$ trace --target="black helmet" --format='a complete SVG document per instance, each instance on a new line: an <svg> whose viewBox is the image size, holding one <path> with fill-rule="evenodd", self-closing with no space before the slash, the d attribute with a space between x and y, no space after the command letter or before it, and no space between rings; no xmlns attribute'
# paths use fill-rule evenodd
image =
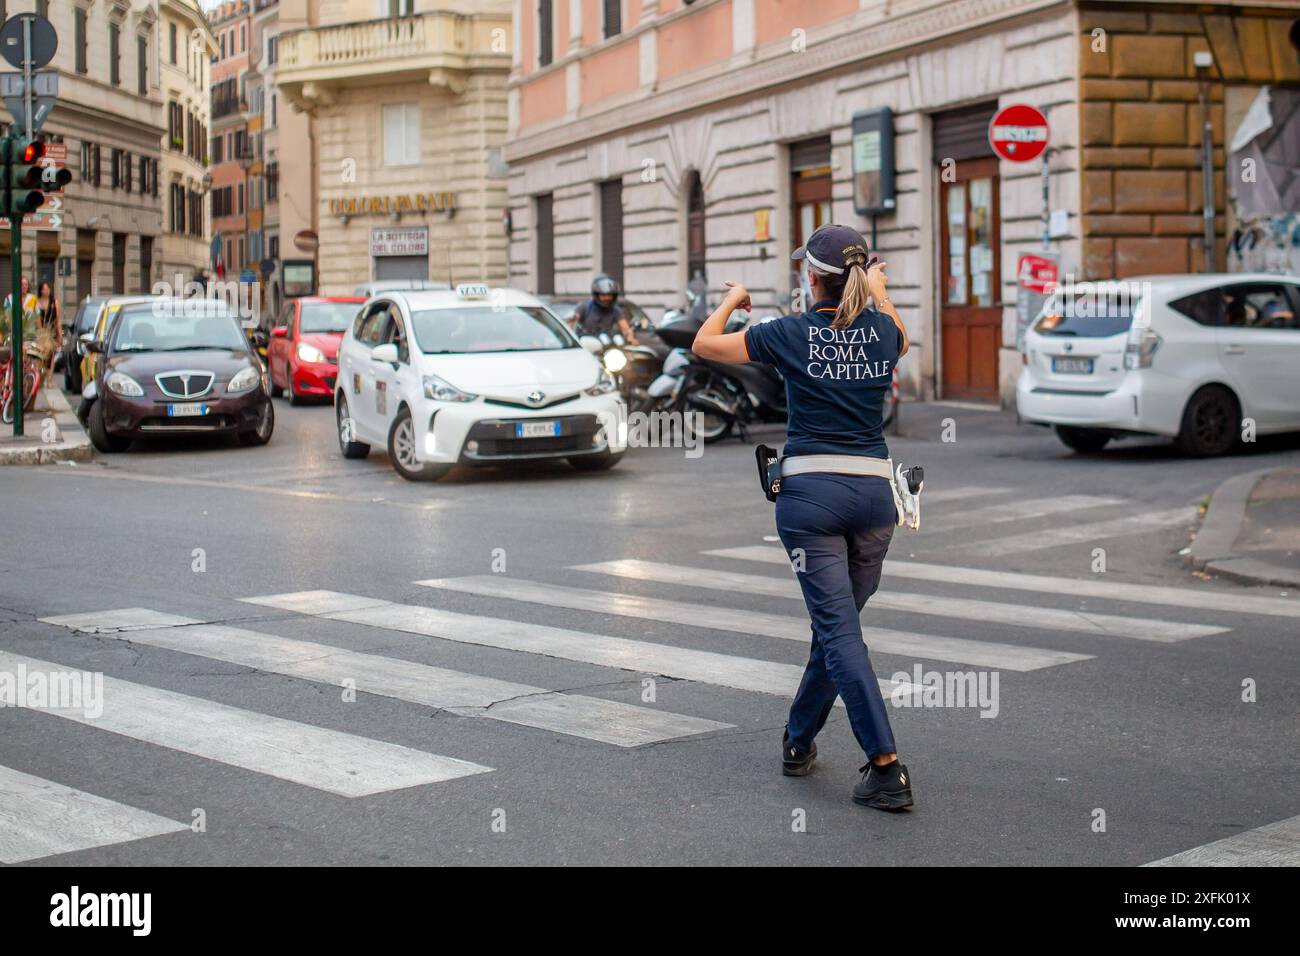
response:
<svg viewBox="0 0 1300 956"><path fill-rule="evenodd" d="M613 295L616 302L620 292L620 288L618 282L611 276L602 272L594 278L591 285L591 293L594 298L601 295Z"/></svg>

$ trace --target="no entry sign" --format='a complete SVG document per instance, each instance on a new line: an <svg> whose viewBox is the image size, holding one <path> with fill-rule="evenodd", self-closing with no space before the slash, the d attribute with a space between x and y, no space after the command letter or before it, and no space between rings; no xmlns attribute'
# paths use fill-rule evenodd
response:
<svg viewBox="0 0 1300 956"><path fill-rule="evenodd" d="M1048 144L1048 127L1045 115L1034 107L1022 104L1014 104L999 110L990 122L989 131L989 141L995 153L1003 159L1015 162L1028 162L1042 155Z"/></svg>

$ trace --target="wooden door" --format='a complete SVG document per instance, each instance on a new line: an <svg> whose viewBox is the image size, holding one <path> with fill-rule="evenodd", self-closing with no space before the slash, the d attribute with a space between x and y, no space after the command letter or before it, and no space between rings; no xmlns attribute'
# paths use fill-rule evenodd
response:
<svg viewBox="0 0 1300 956"><path fill-rule="evenodd" d="M1002 329L1002 305L1001 301L999 181L997 159L964 160L956 164L954 182L940 182L940 214L941 228L940 271L942 397L996 401L999 397L998 359Z"/></svg>

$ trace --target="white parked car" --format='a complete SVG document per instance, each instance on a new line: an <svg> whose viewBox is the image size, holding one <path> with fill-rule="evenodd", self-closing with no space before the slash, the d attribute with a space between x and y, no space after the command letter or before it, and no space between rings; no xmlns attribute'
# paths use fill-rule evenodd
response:
<svg viewBox="0 0 1300 956"><path fill-rule="evenodd" d="M528 459L565 458L579 470L603 470L616 464L627 449L616 423L623 421L623 404L614 382L595 357L535 297L515 290L463 285L446 291L394 291L366 301L340 344L335 400L339 442L345 458L365 457L373 444L385 447L398 473L410 480L439 478L457 464L487 464Z"/></svg>
<svg viewBox="0 0 1300 956"><path fill-rule="evenodd" d="M1112 439L1131 434L1169 436L1190 456L1225 454L1250 430L1259 435L1300 430L1300 277L1256 273L1136 277L1122 282L1097 284L1091 294L1052 295L1025 335L1022 372L1017 386L1017 408L1022 421L1052 426L1065 445L1079 452L1098 452Z"/></svg>

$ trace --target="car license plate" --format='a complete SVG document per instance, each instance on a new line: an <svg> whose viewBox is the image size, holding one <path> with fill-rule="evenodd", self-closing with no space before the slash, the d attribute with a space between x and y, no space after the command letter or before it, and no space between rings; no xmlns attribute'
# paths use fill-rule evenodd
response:
<svg viewBox="0 0 1300 956"><path fill-rule="evenodd" d="M1052 369L1054 373L1080 374L1092 374L1094 366L1094 360L1090 358L1066 357L1053 357L1052 362Z"/></svg>
<svg viewBox="0 0 1300 956"><path fill-rule="evenodd" d="M171 404L167 405L167 416L172 417L201 416L207 414L207 408L206 404L198 403L185 403L181 404Z"/></svg>
<svg viewBox="0 0 1300 956"><path fill-rule="evenodd" d="M557 421L545 421L543 422L521 422L516 424L516 438L524 438L554 437L561 435L561 423Z"/></svg>

